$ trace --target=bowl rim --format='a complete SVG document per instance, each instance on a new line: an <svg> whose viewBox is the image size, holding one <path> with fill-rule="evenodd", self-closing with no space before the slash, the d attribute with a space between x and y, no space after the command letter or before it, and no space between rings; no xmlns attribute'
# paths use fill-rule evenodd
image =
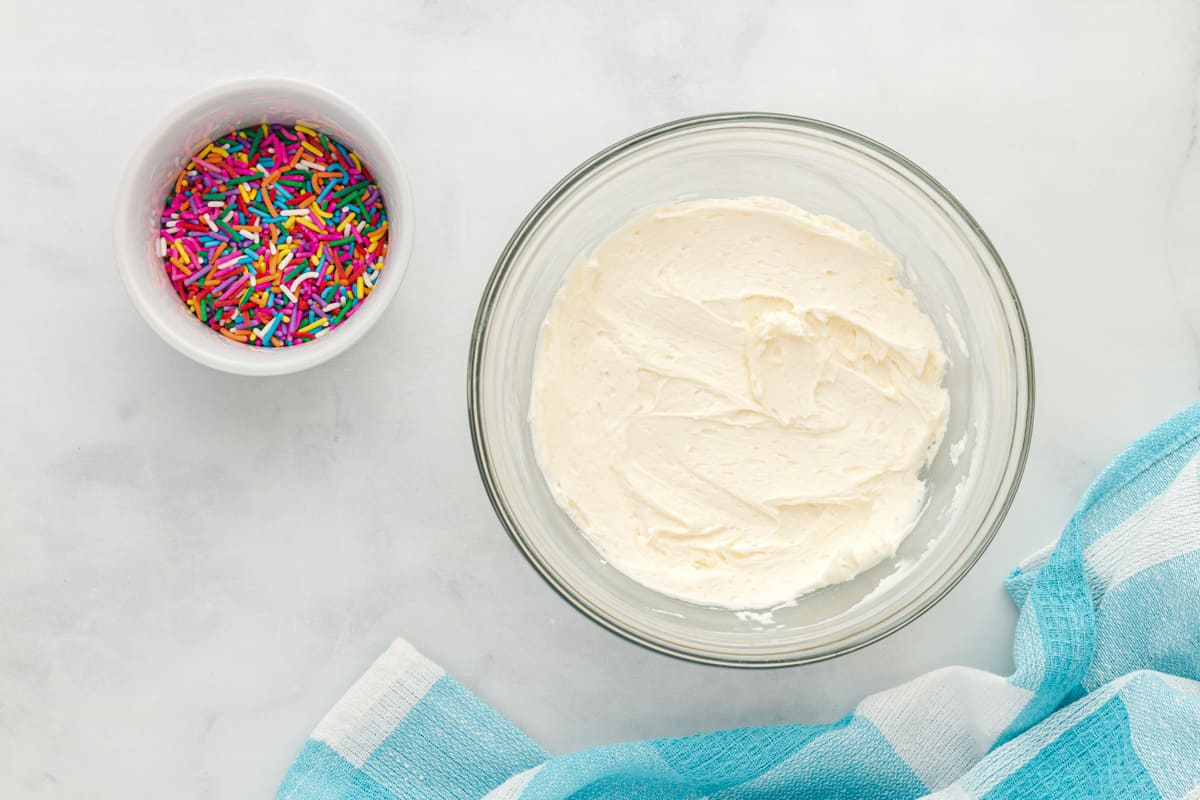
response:
<svg viewBox="0 0 1200 800"><path fill-rule="evenodd" d="M1003 260L978 222L955 196L924 169L890 147L850 129L814 118L770 112L722 112L681 118L644 129L609 146L579 164L549 190L521 221L499 256L481 296L470 341L467 376L467 405L474 457L490 503L507 534L537 573L569 604L597 624L644 648L688 661L707 665L752 668L776 668L818 662L859 650L906 627L942 600L972 569L992 543L1014 501L1026 465L1031 444L1036 398L1035 368L1030 334L1022 303ZM582 598L534 553L500 494L483 431L481 381L484 344L498 294L512 268L514 256L521 250L549 208L599 168L639 146L680 132L729 125L760 124L791 127L824 136L845 147L844 139L859 146L893 172L898 172L890 160L909 172L965 222L995 266L995 275L988 270L1014 335L1014 354L1024 359L1024 373L1017 369L1017 412L1009 453L1014 453L999 480L980 529L974 535L981 538L962 560L953 562L927 591L862 640L836 645L819 652L794 655L769 654L748 656L677 646L632 627ZM901 177L912 183L912 177L899 173Z"/></svg>
<svg viewBox="0 0 1200 800"><path fill-rule="evenodd" d="M312 368L339 355L360 340L381 317L398 292L411 264L415 234L415 214L412 187L406 170L396 154L387 135L366 112L339 93L316 83L289 77L266 74L219 83L192 94L177 103L151 125L132 152L122 172L114 199L112 229L115 269L135 309L151 329L172 348L196 362L224 372L250 376L272 376L289 374ZM131 210L143 187L134 184L153 147L163 139L171 128L207 104L229 98L233 103L240 94L256 92L315 98L336 109L336 117L353 121L378 151L377 159L386 161L395 178L393 203L389 204L389 248L384 265L399 276L371 292L376 301L354 317L364 317L364 323L323 340L323 346L314 350L301 345L287 348L253 348L248 358L212 351L177 333L162 317L149 291L133 274L143 256L127 235Z"/></svg>

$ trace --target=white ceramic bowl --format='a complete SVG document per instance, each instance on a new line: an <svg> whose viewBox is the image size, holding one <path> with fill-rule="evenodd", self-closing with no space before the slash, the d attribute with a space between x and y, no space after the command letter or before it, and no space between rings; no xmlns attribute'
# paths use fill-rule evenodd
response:
<svg viewBox="0 0 1200 800"><path fill-rule="evenodd" d="M365 114L340 96L313 84L282 78L252 78L221 85L196 95L175 109L153 128L128 165L117 194L114 213L114 247L118 272L137 310L156 333L177 350L200 363L223 371L249 375L277 375L300 371L326 361L350 347L379 319L399 288L411 257L414 231L413 201L409 182L385 135ZM357 152L381 189L389 221L389 249L377 284L356 313L321 339L289 347L260 348L231 341L197 320L182 303L170 283L155 249L160 227L160 216L168 191L186 162L210 140L230 131L265 122L289 125L299 121L310 123Z"/></svg>

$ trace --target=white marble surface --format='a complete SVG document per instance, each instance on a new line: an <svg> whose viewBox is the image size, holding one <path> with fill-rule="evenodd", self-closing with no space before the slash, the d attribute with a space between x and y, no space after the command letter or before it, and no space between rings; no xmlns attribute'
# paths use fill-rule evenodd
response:
<svg viewBox="0 0 1200 800"><path fill-rule="evenodd" d="M1200 378L1200 161L1196 155L1200 9L1195 3L1022 2L982 5L947 3L476 3L237 4L244 18L215 26L212 7L188 3L14 3L0 26L0 261L7 284L0 376L0 796L8 798L268 797L314 723L394 636L405 636L554 751L738 724L833 720L864 694L951 662L1007 671L1013 614L1000 580L1018 558L1054 536L1092 476L1129 440L1197 397ZM917 624L857 654L810 667L752 673L690 665L633 647L579 616L538 579L502 533L477 478L465 419L465 358L477 297L508 234L540 195L575 163L623 135L682 115L729 109L770 109L832 120L887 142L934 173L975 213L1007 262L1028 311L1039 373L1036 435L1023 486L1000 536L967 579ZM161 343L131 309L111 264L109 213L119 172L146 128L180 98L216 82L266 70L316 80L360 103L391 135L414 180L420 229L410 276L384 321L348 355L306 374L275 380L244 380L197 367ZM246 482L271 457L276 477ZM286 18L290 41L269 31Z"/></svg>

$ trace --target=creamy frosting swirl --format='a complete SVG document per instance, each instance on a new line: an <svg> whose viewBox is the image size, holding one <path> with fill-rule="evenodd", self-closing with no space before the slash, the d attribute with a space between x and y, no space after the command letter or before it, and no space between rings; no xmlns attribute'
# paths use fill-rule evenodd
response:
<svg viewBox="0 0 1200 800"><path fill-rule="evenodd" d="M612 565L654 590L697 603L738 609L767 608L855 575L893 554L916 519L925 489L918 472L933 455L946 427L949 399L942 383L946 357L936 329L898 278L897 260L870 236L830 217L812 215L778 198L698 200L652 211L630 222L570 270L543 323L534 367L530 419L538 461L555 498Z"/></svg>

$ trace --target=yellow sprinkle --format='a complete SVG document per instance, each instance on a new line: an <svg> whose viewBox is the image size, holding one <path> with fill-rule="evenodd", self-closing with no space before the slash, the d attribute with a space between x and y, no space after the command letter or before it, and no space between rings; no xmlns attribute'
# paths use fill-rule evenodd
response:
<svg viewBox="0 0 1200 800"><path fill-rule="evenodd" d="M314 204L308 207L310 211L314 212L319 216L324 219L330 219L332 216L332 214L322 209L314 203Z"/></svg>
<svg viewBox="0 0 1200 800"><path fill-rule="evenodd" d="M355 164L356 168L361 171L362 165L355 152L350 152L350 157Z"/></svg>
<svg viewBox="0 0 1200 800"><path fill-rule="evenodd" d="M302 225L319 234L324 232L321 228L310 222L304 217L293 217L290 219L297 221L298 224Z"/></svg>
<svg viewBox="0 0 1200 800"><path fill-rule="evenodd" d="M180 240L176 240L173 244L175 248L180 255L181 260L186 264L191 264L191 260L188 255L187 251L182 246Z"/></svg>
<svg viewBox="0 0 1200 800"><path fill-rule="evenodd" d="M202 160L212 151L214 147L213 143L209 142L201 152L197 158L200 160Z"/></svg>
<svg viewBox="0 0 1200 800"><path fill-rule="evenodd" d="M299 328L298 332L306 333L329 323L327 318L321 318L314 322Z"/></svg>
<svg viewBox="0 0 1200 800"><path fill-rule="evenodd" d="M324 157L324 153L318 148L314 146L310 143L306 141L302 141L301 146L319 157Z"/></svg>
<svg viewBox="0 0 1200 800"><path fill-rule="evenodd" d="M361 300L364 290L364 281L362 275L360 275L357 280L356 285L356 297Z"/></svg>
<svg viewBox="0 0 1200 800"><path fill-rule="evenodd" d="M294 125L295 129L307 134L311 136L317 136L316 131L308 127L298 124Z"/></svg>

